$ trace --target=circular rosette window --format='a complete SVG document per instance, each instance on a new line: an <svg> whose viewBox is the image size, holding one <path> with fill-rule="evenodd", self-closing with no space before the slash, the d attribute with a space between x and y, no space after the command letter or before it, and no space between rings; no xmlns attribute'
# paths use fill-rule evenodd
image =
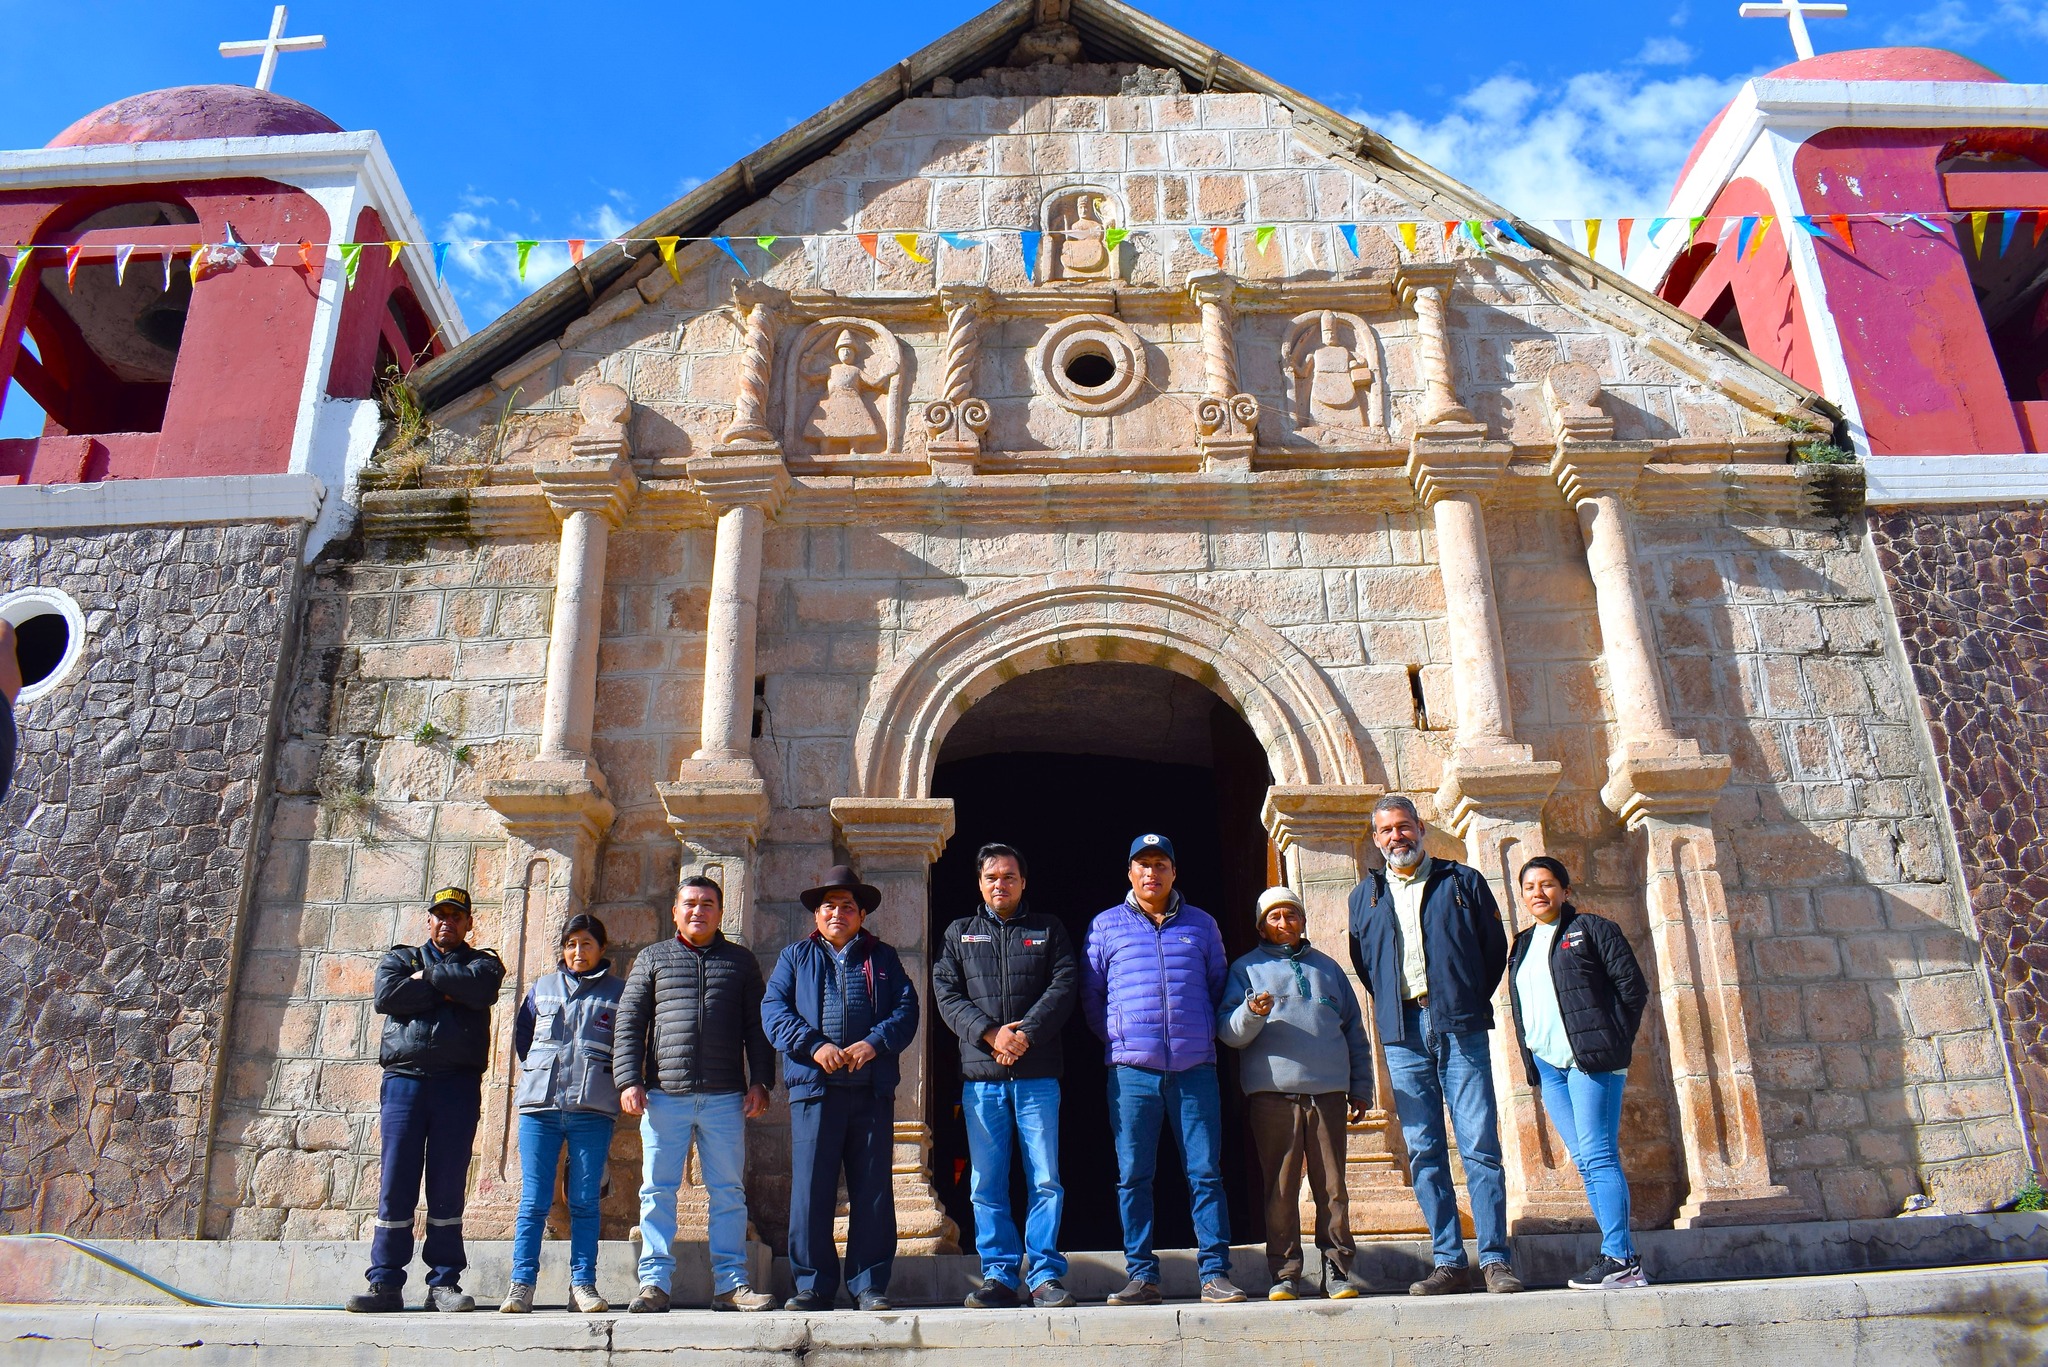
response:
<svg viewBox="0 0 2048 1367"><path fill-rule="evenodd" d="M1058 321L1049 328L1034 353L1034 365L1041 382L1064 408L1087 417L1119 411L1133 400L1145 379L1145 353L1139 336L1121 320L1102 314L1083 314Z"/></svg>

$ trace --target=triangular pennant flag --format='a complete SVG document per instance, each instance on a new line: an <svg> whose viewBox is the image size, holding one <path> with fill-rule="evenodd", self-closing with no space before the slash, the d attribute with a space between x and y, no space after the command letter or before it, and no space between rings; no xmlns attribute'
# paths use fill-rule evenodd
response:
<svg viewBox="0 0 2048 1367"><path fill-rule="evenodd" d="M857 241L863 250L872 258L879 261L879 234L871 232L856 233Z"/></svg>
<svg viewBox="0 0 2048 1367"><path fill-rule="evenodd" d="M160 253L163 269L163 289L167 293L171 287L173 263L176 253L171 249L164 249Z"/></svg>
<svg viewBox="0 0 2048 1367"><path fill-rule="evenodd" d="M583 239L566 239L567 245L572 264L583 262L587 241Z"/></svg>
<svg viewBox="0 0 2048 1367"><path fill-rule="evenodd" d="M65 277L68 291L75 291L75 278L84 250L83 245L72 245L66 249Z"/></svg>
<svg viewBox="0 0 2048 1367"><path fill-rule="evenodd" d="M675 282L681 283L680 271L676 263L676 255L679 237L671 235L654 238L661 259Z"/></svg>
<svg viewBox="0 0 2048 1367"><path fill-rule="evenodd" d="M1673 221L1670 217L1654 218L1646 231L1646 238L1654 248L1657 244L1657 238L1662 229Z"/></svg>
<svg viewBox="0 0 2048 1367"><path fill-rule="evenodd" d="M352 290L356 282L363 247L362 243L345 242L338 245L345 277L346 288Z"/></svg>
<svg viewBox="0 0 2048 1367"><path fill-rule="evenodd" d="M779 235L767 234L765 235L757 235L754 239L755 244L759 249L773 258L777 255L772 251L773 244L779 240Z"/></svg>
<svg viewBox="0 0 2048 1367"><path fill-rule="evenodd" d="M202 269L205 264L205 248L203 243L194 243L188 249L190 254L189 265L190 278L195 286L203 277Z"/></svg>
<svg viewBox="0 0 2048 1367"><path fill-rule="evenodd" d="M942 231L937 234L942 244L951 249L958 251L972 250L979 245L976 240L961 233L950 231Z"/></svg>
<svg viewBox="0 0 2048 1367"><path fill-rule="evenodd" d="M748 269L732 246L730 236L713 236L709 241L735 263L741 270L744 275L750 275Z"/></svg>
<svg viewBox="0 0 2048 1367"><path fill-rule="evenodd" d="M231 222L224 222L222 245L237 249L244 248L247 244L241 241L236 233Z"/></svg>
<svg viewBox="0 0 2048 1367"><path fill-rule="evenodd" d="M1931 221L1928 216L1917 214L1906 214L1906 219L1917 224L1937 236L1945 236L1945 230L1943 226Z"/></svg>
<svg viewBox="0 0 2048 1367"><path fill-rule="evenodd" d="M1976 255L1981 259L1983 254L1985 235L1990 215L1985 211L1974 211L1968 215Z"/></svg>
<svg viewBox="0 0 2048 1367"><path fill-rule="evenodd" d="M1409 255L1414 256L1417 252L1417 233L1418 225L1411 222L1403 222L1398 225L1398 233L1402 243Z"/></svg>
<svg viewBox="0 0 2048 1367"><path fill-rule="evenodd" d="M1584 221L1587 243L1586 250L1588 258L1597 256L1597 248L1602 221L1598 219L1588 219Z"/></svg>
<svg viewBox="0 0 2048 1367"><path fill-rule="evenodd" d="M115 248L114 257L117 286L123 285L125 281L125 271L135 249L134 245L120 245Z"/></svg>
<svg viewBox="0 0 2048 1367"><path fill-rule="evenodd" d="M1760 218L1755 234L1751 241L1751 251L1760 250L1775 220L1775 215L1765 215Z"/></svg>
<svg viewBox="0 0 2048 1367"><path fill-rule="evenodd" d="M1751 236L1759 219L1755 216L1744 216L1738 220L1738 231L1736 239L1736 257L1738 262L1743 259L1749 246Z"/></svg>
<svg viewBox="0 0 2048 1367"><path fill-rule="evenodd" d="M389 253L387 266L395 265L405 244L401 241L388 241L384 243Z"/></svg>
<svg viewBox="0 0 2048 1367"><path fill-rule="evenodd" d="M1828 216L1828 222L1835 235L1842 239L1843 244L1853 253L1855 249L1851 220L1847 214L1833 214Z"/></svg>
<svg viewBox="0 0 2048 1367"><path fill-rule="evenodd" d="M1019 230L1019 245L1026 278L1034 281L1042 235L1041 230Z"/></svg>
<svg viewBox="0 0 2048 1367"><path fill-rule="evenodd" d="M1568 242L1573 241L1573 228L1570 220L1552 220L1556 236Z"/></svg>
<svg viewBox="0 0 2048 1367"><path fill-rule="evenodd" d="M530 255L533 249L537 244L537 240L518 240L514 242L516 255L516 270L517 278L523 282L526 276Z"/></svg>
<svg viewBox="0 0 2048 1367"><path fill-rule="evenodd" d="M442 280L444 276L446 259L452 244L448 242L434 242L431 246L436 281Z"/></svg>
<svg viewBox="0 0 2048 1367"><path fill-rule="evenodd" d="M891 234L899 247L911 260L920 264L931 264L931 259L918 252L918 234L911 232Z"/></svg>
<svg viewBox="0 0 2048 1367"><path fill-rule="evenodd" d="M2044 234L2048 234L2048 210L2034 210L2034 224L2033 245L2038 247L2043 239Z"/></svg>
<svg viewBox="0 0 2048 1367"><path fill-rule="evenodd" d="M1463 223L1463 227L1474 244L1482 253L1486 251L1486 245L1483 235L1480 222L1476 220L1468 220Z"/></svg>
<svg viewBox="0 0 2048 1367"><path fill-rule="evenodd" d="M1228 228L1218 225L1208 229L1206 234L1210 253L1220 264L1227 264L1228 240Z"/></svg>
<svg viewBox="0 0 2048 1367"><path fill-rule="evenodd" d="M2010 247L2021 216L2019 210L2005 210L2003 214L2003 230L1999 252L2002 257Z"/></svg>
<svg viewBox="0 0 2048 1367"><path fill-rule="evenodd" d="M1722 225L1716 237L1716 246L1717 250L1726 248L1729 238L1741 224L1741 219L1732 217L1723 220Z"/></svg>
<svg viewBox="0 0 2048 1367"><path fill-rule="evenodd" d="M1493 220L1489 225L1501 236L1527 249L1535 250L1526 238L1508 219Z"/></svg>
<svg viewBox="0 0 2048 1367"><path fill-rule="evenodd" d="M264 266L269 267L274 265L278 256L282 249L282 244L274 243L259 244L253 248L258 258Z"/></svg>
<svg viewBox="0 0 2048 1367"><path fill-rule="evenodd" d="M1198 227L1190 225L1186 230L1190 239L1198 252L1209 255L1209 249L1203 238L1201 231Z"/></svg>
<svg viewBox="0 0 2048 1367"><path fill-rule="evenodd" d="M622 236L612 239L613 243L620 246L622 253L627 260L637 260L637 256L631 249L631 244L635 239Z"/></svg>
<svg viewBox="0 0 2048 1367"><path fill-rule="evenodd" d="M1123 227L1110 227L1105 229L1104 238L1104 244L1106 249L1113 251L1130 237L1130 229Z"/></svg>
<svg viewBox="0 0 2048 1367"><path fill-rule="evenodd" d="M1451 220L1442 223L1442 241L1448 245L1460 225L1458 220Z"/></svg>
<svg viewBox="0 0 2048 1367"><path fill-rule="evenodd" d="M1706 220L1704 217L1693 217L1688 219L1688 246L1692 245L1697 236L1699 230Z"/></svg>
<svg viewBox="0 0 2048 1367"><path fill-rule="evenodd" d="M1622 268L1626 268L1631 233L1635 220L1631 218L1619 218L1617 222L1619 255Z"/></svg>
<svg viewBox="0 0 2048 1367"><path fill-rule="evenodd" d="M297 245L299 256L298 267L302 269L310 269L313 264L314 246L311 242L302 240Z"/></svg>
<svg viewBox="0 0 2048 1367"><path fill-rule="evenodd" d="M1263 258L1268 254L1269 246L1277 230L1274 225L1262 225L1255 228L1254 235L1254 246Z"/></svg>
<svg viewBox="0 0 2048 1367"><path fill-rule="evenodd" d="M1339 224L1339 231L1351 255L1355 258L1360 256L1357 237L1357 228L1355 224Z"/></svg>
<svg viewBox="0 0 2048 1367"><path fill-rule="evenodd" d="M16 286L26 270L35 247L29 246L17 246L16 254L9 273L7 283L10 291Z"/></svg>

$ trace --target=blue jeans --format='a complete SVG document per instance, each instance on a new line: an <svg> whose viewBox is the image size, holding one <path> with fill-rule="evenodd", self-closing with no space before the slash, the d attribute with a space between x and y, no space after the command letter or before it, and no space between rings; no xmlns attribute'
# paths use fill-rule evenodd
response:
<svg viewBox="0 0 2048 1367"><path fill-rule="evenodd" d="M1544 1107L1580 1174L1602 1234L1601 1253L1624 1263L1636 1258L1630 1231L1630 1194L1619 1157L1618 1142L1626 1073L1621 1071L1588 1074L1575 1067L1561 1071L1538 1057L1536 1061Z"/></svg>
<svg viewBox="0 0 2048 1367"><path fill-rule="evenodd" d="M1115 1064L1108 1071L1108 1098L1119 1169L1118 1195L1125 1240L1127 1275L1134 1280L1159 1284L1159 1264L1154 1252L1154 1182L1161 1128L1170 1113L1187 1170L1200 1280L1205 1282L1230 1275L1230 1235L1221 1172L1221 1106L1215 1065L1207 1064L1176 1073Z"/></svg>
<svg viewBox="0 0 2048 1367"><path fill-rule="evenodd" d="M402 1288L414 1247L413 1224L424 1180L427 1217L423 1256L429 1268L428 1286L457 1287L466 1263L462 1232L468 1170L481 1106L481 1076L452 1073L422 1078L385 1073L380 1092L381 1169L379 1198L367 1279L372 1287Z"/></svg>
<svg viewBox="0 0 2048 1367"><path fill-rule="evenodd" d="M1052 1077L1003 1081L967 1081L963 1087L963 1107L971 1166L971 1196L983 1276L1015 1289L1020 1285L1020 1263L1028 1252L1031 1288L1066 1275L1067 1263L1057 1247L1064 1200L1058 1165L1060 1082ZM1029 1191L1025 1236L1021 1243L1009 1200L1013 1130L1021 1142Z"/></svg>
<svg viewBox="0 0 2048 1367"><path fill-rule="evenodd" d="M1466 1266L1467 1257L1460 1231L1455 1189L1450 1174L1444 1119L1447 1100L1466 1175L1480 1264L1509 1263L1504 1175L1487 1031L1447 1035L1434 1033L1426 1008L1410 1001L1403 1006L1404 1040L1386 1040L1385 1049L1397 1114L1409 1154L1414 1190L1431 1233L1434 1262L1441 1266Z"/></svg>
<svg viewBox="0 0 2048 1367"><path fill-rule="evenodd" d="M638 1266L639 1283L669 1291L673 1276L678 1192L693 1134L708 1200L708 1240L715 1295L746 1285L746 1234L744 1094L739 1092L673 1095L650 1088L641 1125L644 1176L640 1194L640 1226L644 1246Z"/></svg>
<svg viewBox="0 0 2048 1367"><path fill-rule="evenodd" d="M568 1161L564 1190L570 1217L570 1277L572 1286L595 1285L599 1232L599 1203L616 1117L601 1112L546 1110L519 1114L518 1136L521 1159L522 1191L516 1220L511 1262L511 1282L531 1286L537 1283L540 1249L546 1218L552 1206L556 1170L566 1141Z"/></svg>

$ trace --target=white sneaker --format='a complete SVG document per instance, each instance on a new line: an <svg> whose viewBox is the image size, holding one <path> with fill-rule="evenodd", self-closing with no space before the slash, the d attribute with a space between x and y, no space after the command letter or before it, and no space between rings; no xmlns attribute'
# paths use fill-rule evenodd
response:
<svg viewBox="0 0 2048 1367"><path fill-rule="evenodd" d="M499 1309L501 1313L514 1314L525 1314L531 1312L535 1290L534 1286L521 1283L512 1283Z"/></svg>
<svg viewBox="0 0 2048 1367"><path fill-rule="evenodd" d="M594 1285L572 1286L571 1299L572 1308L581 1314L601 1314L610 1312L609 1302L597 1291Z"/></svg>
<svg viewBox="0 0 2048 1367"><path fill-rule="evenodd" d="M1568 1284L1571 1289L1592 1290L1630 1289L1650 1286L1638 1258L1623 1262L1602 1254L1588 1269L1570 1278Z"/></svg>

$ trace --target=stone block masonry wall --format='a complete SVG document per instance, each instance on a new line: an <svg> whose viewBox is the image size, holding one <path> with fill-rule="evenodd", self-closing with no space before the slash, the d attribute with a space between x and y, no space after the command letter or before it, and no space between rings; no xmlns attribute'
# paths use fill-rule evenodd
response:
<svg viewBox="0 0 2048 1367"><path fill-rule="evenodd" d="M247 900L281 666L294 613L303 530L297 523L19 535L0 541L0 586L60 588L83 609L88 637L76 672L55 691L19 709L20 770L0 816L0 1231L54 1230L87 1237L153 1238L197 1236L243 909Z"/></svg>
<svg viewBox="0 0 2048 1367"><path fill-rule="evenodd" d="M1941 771L1977 932L2000 1006L2033 1167L2048 1168L2048 951L2043 945L2048 903L2048 854L2043 854L2044 771L2048 771L2048 532L2048 512L2032 507L1876 509L1870 516L1871 532Z"/></svg>

